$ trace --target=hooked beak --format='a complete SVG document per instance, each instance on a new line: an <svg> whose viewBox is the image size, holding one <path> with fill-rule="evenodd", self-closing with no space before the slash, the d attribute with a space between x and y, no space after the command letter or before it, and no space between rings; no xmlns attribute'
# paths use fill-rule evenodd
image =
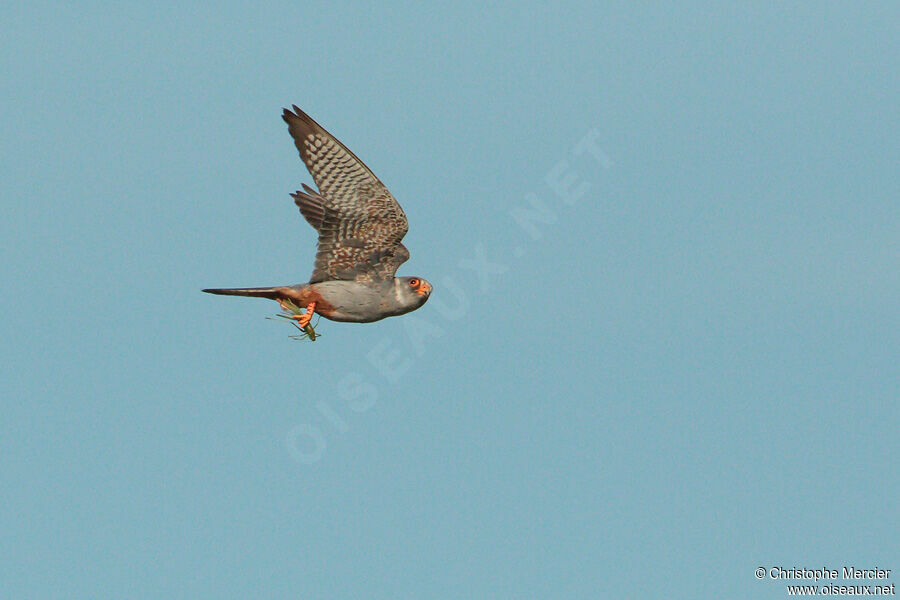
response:
<svg viewBox="0 0 900 600"><path fill-rule="evenodd" d="M420 286L416 291L418 295L423 296L427 296L432 291L432 287L430 284L423 282Z"/></svg>

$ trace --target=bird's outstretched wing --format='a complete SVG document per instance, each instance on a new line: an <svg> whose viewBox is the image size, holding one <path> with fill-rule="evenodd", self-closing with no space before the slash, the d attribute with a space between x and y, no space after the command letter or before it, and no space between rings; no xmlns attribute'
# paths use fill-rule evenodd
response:
<svg viewBox="0 0 900 600"><path fill-rule="evenodd" d="M409 227L403 210L381 182L355 155L298 107L293 105L293 112L285 108L282 114L302 158L318 188L318 192L307 186L292 195L302 214L319 234L317 252L311 283L329 280L379 281L392 278L399 266L409 258L408 250L400 243Z"/></svg>

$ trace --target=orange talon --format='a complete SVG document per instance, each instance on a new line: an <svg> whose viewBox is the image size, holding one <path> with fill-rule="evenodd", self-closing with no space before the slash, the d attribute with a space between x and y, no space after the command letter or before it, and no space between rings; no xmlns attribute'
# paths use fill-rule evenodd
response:
<svg viewBox="0 0 900 600"><path fill-rule="evenodd" d="M306 312L301 315L293 315L292 318L296 319L298 327L302 329L306 327L309 323L314 313L316 303L311 301L306 307Z"/></svg>

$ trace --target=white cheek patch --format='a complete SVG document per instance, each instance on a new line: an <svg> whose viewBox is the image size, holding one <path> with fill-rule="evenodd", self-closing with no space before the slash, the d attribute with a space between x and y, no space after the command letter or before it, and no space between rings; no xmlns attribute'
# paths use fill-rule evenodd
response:
<svg viewBox="0 0 900 600"><path fill-rule="evenodd" d="M396 300L398 304L403 304L403 291L402 287L404 284L398 279L394 279L394 295Z"/></svg>

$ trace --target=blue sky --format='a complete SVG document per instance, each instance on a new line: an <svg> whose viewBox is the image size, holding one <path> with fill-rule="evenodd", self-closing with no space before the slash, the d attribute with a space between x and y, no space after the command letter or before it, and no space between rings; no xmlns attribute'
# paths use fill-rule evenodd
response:
<svg viewBox="0 0 900 600"><path fill-rule="evenodd" d="M4 5L0 184L3 197L0 464L0 595L4 598L783 598L788 582L754 578L756 567L883 567L900 573L898 311L900 10L896 4L575 3L432 7L411 3L229 3L186 8L164 3ZM310 274L316 239L287 194L310 182L279 115L292 102L303 108L363 159L398 198L408 215L411 258L399 272L428 278L436 287L429 304L409 315L362 326L321 321L316 344L292 342L271 301L204 296L200 288L297 283Z"/></svg>

